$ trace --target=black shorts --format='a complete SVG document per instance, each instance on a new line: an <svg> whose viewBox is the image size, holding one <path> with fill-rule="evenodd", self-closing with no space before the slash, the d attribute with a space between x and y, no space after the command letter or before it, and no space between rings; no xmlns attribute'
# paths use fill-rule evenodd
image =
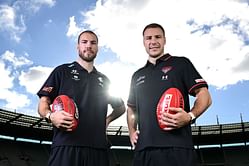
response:
<svg viewBox="0 0 249 166"><path fill-rule="evenodd" d="M49 156L48 166L109 166L109 161L108 150L104 149L95 149L86 147L70 146L61 146L59 147L55 147L51 149L50 158Z"/></svg>
<svg viewBox="0 0 249 166"><path fill-rule="evenodd" d="M195 166L197 165L196 161L196 157L194 149L181 148L177 148L173 147L174 148L148 148L144 150L140 151L138 151L134 153L133 166Z"/></svg>

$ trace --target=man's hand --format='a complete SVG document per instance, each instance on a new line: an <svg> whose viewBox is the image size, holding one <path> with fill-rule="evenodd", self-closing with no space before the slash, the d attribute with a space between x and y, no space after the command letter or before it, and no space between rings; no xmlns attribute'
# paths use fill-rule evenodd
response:
<svg viewBox="0 0 249 166"><path fill-rule="evenodd" d="M135 149L136 144L138 139L139 133L139 131L137 130L133 132L131 132L129 133L130 137L130 141L132 146L132 149Z"/></svg>
<svg viewBox="0 0 249 166"><path fill-rule="evenodd" d="M69 113L62 110L63 111L56 111L51 113L50 117L52 124L56 127L65 131L72 131L74 117Z"/></svg>
<svg viewBox="0 0 249 166"><path fill-rule="evenodd" d="M189 124L191 120L191 118L189 114L184 110L181 108L170 107L169 110L169 112L174 112L175 114L164 112L162 115L161 123L162 123L168 127L166 128L163 129L167 131L183 127L184 126Z"/></svg>

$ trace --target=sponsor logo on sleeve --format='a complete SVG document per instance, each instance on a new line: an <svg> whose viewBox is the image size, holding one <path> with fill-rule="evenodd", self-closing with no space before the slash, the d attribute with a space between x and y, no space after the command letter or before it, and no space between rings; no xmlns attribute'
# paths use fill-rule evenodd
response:
<svg viewBox="0 0 249 166"><path fill-rule="evenodd" d="M197 83L206 82L204 79L195 79L196 84Z"/></svg>
<svg viewBox="0 0 249 166"><path fill-rule="evenodd" d="M48 87L46 86L42 88L42 91L46 92L51 93L51 92L53 89L53 87Z"/></svg>

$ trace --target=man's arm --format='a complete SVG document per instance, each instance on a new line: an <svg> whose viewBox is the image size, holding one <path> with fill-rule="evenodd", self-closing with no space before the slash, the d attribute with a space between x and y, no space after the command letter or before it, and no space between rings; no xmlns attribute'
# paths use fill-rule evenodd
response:
<svg viewBox="0 0 249 166"><path fill-rule="evenodd" d="M50 106L51 102L50 98L46 96L42 96L40 99L38 106L38 111L39 115L43 118L45 118L48 113L51 112Z"/></svg>
<svg viewBox="0 0 249 166"><path fill-rule="evenodd" d="M128 106L127 111L127 121L129 133L130 139L131 144L133 149L134 149L137 142L139 131L137 129L137 121L135 116L135 112L134 108Z"/></svg>
<svg viewBox="0 0 249 166"><path fill-rule="evenodd" d="M107 116L106 121L106 127L108 127L111 122L119 117L125 113L125 108L126 110L125 105L123 105L117 108L113 109L112 113Z"/></svg>
<svg viewBox="0 0 249 166"><path fill-rule="evenodd" d="M206 111L208 107L212 104L212 101L211 96L207 88L205 87L201 88L200 88L195 91L196 94L196 98L193 106L191 110L191 111L195 116L197 118Z"/></svg>

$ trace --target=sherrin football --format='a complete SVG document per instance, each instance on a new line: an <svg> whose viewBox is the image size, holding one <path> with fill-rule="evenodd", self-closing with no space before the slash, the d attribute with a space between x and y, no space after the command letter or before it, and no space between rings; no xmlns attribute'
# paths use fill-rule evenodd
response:
<svg viewBox="0 0 249 166"><path fill-rule="evenodd" d="M173 107L180 108L184 109L184 99L182 95L182 94L179 89L175 88L170 88L166 90L161 97L158 103L156 112L158 123L161 129L164 129L168 127L166 125L161 123L161 119L162 113L167 112L172 113L170 114L175 114L175 112L173 112L169 111L169 107Z"/></svg>
<svg viewBox="0 0 249 166"><path fill-rule="evenodd" d="M59 111L65 110L64 111L69 113L73 115L74 117L72 130L75 130L77 128L79 121L79 117L78 110L76 104L73 100L74 99L72 99L66 95L60 95L56 97L53 102L52 107L52 112Z"/></svg>

